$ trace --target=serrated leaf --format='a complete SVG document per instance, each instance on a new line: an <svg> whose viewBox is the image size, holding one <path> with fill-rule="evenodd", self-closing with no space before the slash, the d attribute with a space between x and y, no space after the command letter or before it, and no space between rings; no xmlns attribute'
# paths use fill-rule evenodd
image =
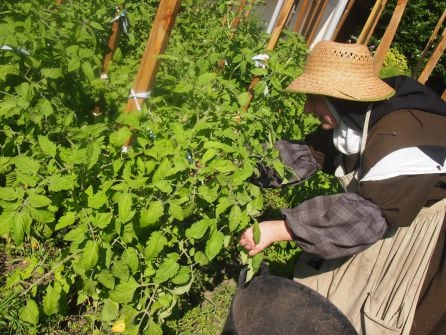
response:
<svg viewBox="0 0 446 335"><path fill-rule="evenodd" d="M110 291L110 298L114 301L121 304L126 304L130 303L133 299L134 294L139 285L138 284L136 280L132 277L129 277L129 279L127 282L121 283L117 285L116 286L114 290Z"/></svg>
<svg viewBox="0 0 446 335"><path fill-rule="evenodd" d="M43 300L43 309L46 315L50 315L55 314L59 311L59 303L61 295L61 289L60 284L56 282L53 287L52 285L47 286L46 292L45 296Z"/></svg>
<svg viewBox="0 0 446 335"><path fill-rule="evenodd" d="M203 146L203 147L207 149L212 148L216 148L221 150L226 153L232 153L236 151L236 150L237 149L232 146L222 142L216 141L206 141Z"/></svg>
<svg viewBox="0 0 446 335"><path fill-rule="evenodd" d="M119 304L116 302L112 300L108 299L106 299L103 306L101 314L102 320L109 322L115 320L118 315L119 311Z"/></svg>
<svg viewBox="0 0 446 335"><path fill-rule="evenodd" d="M111 222L113 218L113 214L109 212L110 213L103 213L99 212L93 217L92 222L93 225L101 229L103 229L107 227Z"/></svg>
<svg viewBox="0 0 446 335"><path fill-rule="evenodd" d="M69 60L67 69L69 73L70 72L73 72L80 68L80 64L81 66L80 58L76 56L75 56Z"/></svg>
<svg viewBox="0 0 446 335"><path fill-rule="evenodd" d="M206 232L209 227L213 222L211 219L203 219L194 223L187 229L185 233L188 238L200 239L204 236Z"/></svg>
<svg viewBox="0 0 446 335"><path fill-rule="evenodd" d="M167 243L167 238L161 234L163 233L159 231L154 231L151 235L149 239L146 244L145 251L145 257L148 261L156 257L164 248Z"/></svg>
<svg viewBox="0 0 446 335"><path fill-rule="evenodd" d="M14 241L17 245L21 245L22 244L24 239L25 233L28 230L32 220L30 216L27 212L23 211L19 211L21 212L16 212L13 217L12 228L12 236Z"/></svg>
<svg viewBox="0 0 446 335"><path fill-rule="evenodd" d="M209 187L205 185L201 185L198 189L198 194L200 197L201 198L205 200L209 203L212 203L216 201L218 197L218 191L216 187L212 188Z"/></svg>
<svg viewBox="0 0 446 335"><path fill-rule="evenodd" d="M44 154L49 155L47 156L55 157L57 152L57 146L46 136L39 135L38 138L38 142L40 147Z"/></svg>
<svg viewBox="0 0 446 335"><path fill-rule="evenodd" d="M157 201L151 201L148 208L141 211L140 221L140 225L141 227L145 227L158 223L159 219L164 215L164 207L163 203L159 200L155 200Z"/></svg>
<svg viewBox="0 0 446 335"><path fill-rule="evenodd" d="M133 195L130 193L121 193L117 195L118 203L118 216L121 222L124 223L129 222L133 217L135 213L132 209L133 203Z"/></svg>
<svg viewBox="0 0 446 335"><path fill-rule="evenodd" d="M163 331L160 325L156 323L151 319L150 319L146 335L163 335Z"/></svg>
<svg viewBox="0 0 446 335"><path fill-rule="evenodd" d="M161 180L154 182L151 184L160 190L160 191L164 193L168 193L168 194L172 192L172 187L168 181L166 180Z"/></svg>
<svg viewBox="0 0 446 335"><path fill-rule="evenodd" d="M180 204L179 204L175 201L171 201L169 205L169 213L173 218L178 220L181 221L184 219L184 215L183 210Z"/></svg>
<svg viewBox="0 0 446 335"><path fill-rule="evenodd" d="M231 182L235 185L240 185L246 180L250 177L251 177L254 171L254 170L251 165L247 164L241 169L242 170L235 171L231 177Z"/></svg>
<svg viewBox="0 0 446 335"><path fill-rule="evenodd" d="M21 308L19 316L20 320L21 320L28 323L33 325L37 325L38 324L39 316L39 309L37 304L34 300L30 299L28 299L25 306Z"/></svg>
<svg viewBox="0 0 446 335"><path fill-rule="evenodd" d="M240 217L241 219L242 213L240 207L237 205L236 205L231 208L228 218L229 223L228 221L230 231L232 232L236 231L239 226L240 222Z"/></svg>
<svg viewBox="0 0 446 335"><path fill-rule="evenodd" d="M194 261L200 265L203 266L207 265L209 262L209 260L205 253L201 251L196 251L194 255Z"/></svg>
<svg viewBox="0 0 446 335"><path fill-rule="evenodd" d="M214 230L206 244L205 250L206 256L207 256L209 260L211 260L220 252L223 247L224 241L224 234L218 230Z"/></svg>
<svg viewBox="0 0 446 335"><path fill-rule="evenodd" d="M249 103L251 100L250 96L248 92L243 92L237 96L237 100L239 104L240 107L244 107L249 104Z"/></svg>
<svg viewBox="0 0 446 335"><path fill-rule="evenodd" d="M233 200L231 198L227 197L220 197L218 200L218 204L216 207L216 214L215 214L217 218L224 212L225 212L227 208L228 208L233 204Z"/></svg>
<svg viewBox="0 0 446 335"><path fill-rule="evenodd" d="M126 126L122 127L116 131L110 134L109 140L112 145L121 147L121 146L125 144L125 142L131 138L132 134L131 130Z"/></svg>
<svg viewBox="0 0 446 335"><path fill-rule="evenodd" d="M21 155L22 156L17 156L14 158L14 162L18 170L23 173L33 175L37 173L40 168L40 164L35 160L30 157L25 156Z"/></svg>
<svg viewBox="0 0 446 335"><path fill-rule="evenodd" d="M62 229L71 225L75 222L76 217L76 213L74 212L68 212L59 218L58 222L55 227L55 229L56 231Z"/></svg>
<svg viewBox="0 0 446 335"><path fill-rule="evenodd" d="M209 161L214 157L216 156L217 152L215 149L211 148L210 148L206 150L206 151L203 155L200 161L201 161L202 164L204 164Z"/></svg>
<svg viewBox="0 0 446 335"><path fill-rule="evenodd" d="M0 187L0 198L1 200L10 201L16 200L18 197L18 195L14 187Z"/></svg>
<svg viewBox="0 0 446 335"><path fill-rule="evenodd" d="M128 266L132 272L132 273L136 273L138 270L139 265L138 254L137 250L131 247L127 247L123 253L122 258L122 259Z"/></svg>
<svg viewBox="0 0 446 335"><path fill-rule="evenodd" d="M182 285L186 283L190 280L191 276L191 272L190 267L186 266L181 266L181 267L177 274L171 281L176 285Z"/></svg>
<svg viewBox="0 0 446 335"><path fill-rule="evenodd" d="M47 197L43 195L33 193L29 195L28 200L29 204L33 207L36 208L46 207L51 204L51 200Z"/></svg>
<svg viewBox="0 0 446 335"><path fill-rule="evenodd" d="M103 270L98 274L97 279L99 283L100 283L107 288L112 290L113 289L114 289L115 284L115 280L113 275L109 272L107 270Z"/></svg>
<svg viewBox="0 0 446 335"><path fill-rule="evenodd" d="M176 253L171 253L169 254L168 254L166 259L162 262L157 271L155 275L154 281L156 284L160 284L168 280L176 275L180 267L178 263L179 255Z"/></svg>
<svg viewBox="0 0 446 335"><path fill-rule="evenodd" d="M95 209L98 209L102 207L107 201L107 197L104 191L98 191L98 192L88 197L88 207Z"/></svg>
<svg viewBox="0 0 446 335"><path fill-rule="evenodd" d="M62 72L60 68L44 68L40 70L43 77L55 79L63 77L62 76Z"/></svg>
<svg viewBox="0 0 446 335"><path fill-rule="evenodd" d="M56 192L66 190L72 190L75 186L74 177L66 175L62 176L62 175L55 174L50 176L49 176L46 180L48 184L48 190L54 192Z"/></svg>
<svg viewBox="0 0 446 335"><path fill-rule="evenodd" d="M94 72L92 67L90 63L88 62L84 62L81 64L81 68L83 72L87 78L88 80L93 81L95 78Z"/></svg>
<svg viewBox="0 0 446 335"><path fill-rule="evenodd" d="M88 240L83 250L83 253L79 262L79 266L80 264L85 272L91 269L97 264L99 257L99 249L98 245L96 241Z"/></svg>

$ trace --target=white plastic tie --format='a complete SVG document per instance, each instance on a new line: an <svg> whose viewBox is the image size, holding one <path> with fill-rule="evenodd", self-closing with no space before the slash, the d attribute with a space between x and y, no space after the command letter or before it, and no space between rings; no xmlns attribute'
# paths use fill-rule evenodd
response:
<svg viewBox="0 0 446 335"><path fill-rule="evenodd" d="M266 66L266 64L265 64L269 59L270 58L269 55L265 54L258 54L251 58L255 61L254 63L257 68L265 68Z"/></svg>
<svg viewBox="0 0 446 335"><path fill-rule="evenodd" d="M131 91L129 97L129 98L133 98L138 111L141 111L141 107L138 102L138 99L145 99L149 97L151 93L150 91L148 92L140 92L136 93L133 88Z"/></svg>
<svg viewBox="0 0 446 335"><path fill-rule="evenodd" d="M109 78L108 74L107 73L103 73L100 75L100 79L104 80L108 80Z"/></svg>
<svg viewBox="0 0 446 335"><path fill-rule="evenodd" d="M14 48L8 45L3 45L0 49L0 50L13 51L17 51L23 54L24 55L29 56L32 54L29 51L23 48Z"/></svg>
<svg viewBox="0 0 446 335"><path fill-rule="evenodd" d="M129 146L122 146L121 151L121 152L126 154L127 153L129 152Z"/></svg>

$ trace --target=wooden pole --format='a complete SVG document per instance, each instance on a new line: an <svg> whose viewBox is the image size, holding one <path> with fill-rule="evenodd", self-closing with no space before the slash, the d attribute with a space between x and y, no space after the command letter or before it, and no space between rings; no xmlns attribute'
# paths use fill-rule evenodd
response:
<svg viewBox="0 0 446 335"><path fill-rule="evenodd" d="M444 21L446 17L446 8L445 8L430 37L426 45L418 62L413 73L413 79L414 77L415 79L418 74L419 70L423 63L426 56L433 44Z"/></svg>
<svg viewBox="0 0 446 335"><path fill-rule="evenodd" d="M377 22L379 18L377 14L378 14L380 8L382 3L382 0L377 0L374 5L370 14L358 38L357 43L360 44L365 44L366 36L368 36L369 32L370 31L372 26Z"/></svg>
<svg viewBox="0 0 446 335"><path fill-rule="evenodd" d="M125 112L131 112L139 109L145 98L143 95L150 92L154 84L156 75L156 73L160 61L157 56L164 52L181 2L181 0L161 0L153 24L151 31L133 86L133 93L134 97L129 97L125 110Z"/></svg>
<svg viewBox="0 0 446 335"><path fill-rule="evenodd" d="M317 6L316 1L312 0L312 2L304 23L303 23L301 35L305 38L308 38L309 34L311 30L311 24L314 20L315 14L316 16Z"/></svg>
<svg viewBox="0 0 446 335"><path fill-rule="evenodd" d="M148 96L155 83L156 74L160 61L158 56L164 52L180 6L181 0L161 0L159 4L158 8L146 46L128 101L125 110L126 113L141 109L141 105ZM129 145L132 139L128 139L123 147L123 151L127 151Z"/></svg>
<svg viewBox="0 0 446 335"><path fill-rule="evenodd" d="M276 45L281 33L284 26L288 18L295 0L286 0L283 5L279 14L273 30L269 41L266 47L266 51L272 51ZM243 113L247 110L253 97L253 91L256 86L260 81L261 77L255 76L252 80L250 84L248 89L249 99L248 103L243 107ZM237 120L241 119L237 116Z"/></svg>
<svg viewBox="0 0 446 335"><path fill-rule="evenodd" d="M119 19L118 17L125 6L124 2L123 4L116 6L115 11L115 18L112 23L112 30L109 38L107 47L107 51L104 57L102 67L101 78L107 79L108 71L108 67L111 60L118 45L120 33L119 24Z"/></svg>
<svg viewBox="0 0 446 335"><path fill-rule="evenodd" d="M56 5L60 5L62 2L62 0L56 0Z"/></svg>
<svg viewBox="0 0 446 335"><path fill-rule="evenodd" d="M387 0L383 0L377 14L376 19L377 20L374 20L372 25L369 30L367 35L366 36L363 44L366 45L367 45L379 21L387 3Z"/></svg>
<svg viewBox="0 0 446 335"><path fill-rule="evenodd" d="M387 53L389 49L394 37L400 22L403 14L409 0L398 0L394 11L389 24L376 51L374 58L374 70L377 75L379 74L381 68Z"/></svg>
<svg viewBox="0 0 446 335"><path fill-rule="evenodd" d="M309 35L307 39L307 45L311 45L313 41L323 15L324 15L328 2L328 0L324 0L320 2L315 14L314 21L311 26L311 29Z"/></svg>
<svg viewBox="0 0 446 335"><path fill-rule="evenodd" d="M304 20L308 12L307 11L308 5L309 5L311 0L303 0L302 4L299 10L298 17L297 17L295 25L293 31L297 33L301 33Z"/></svg>
<svg viewBox="0 0 446 335"><path fill-rule="evenodd" d="M445 50L446 46L446 29L445 27L441 36L441 40L440 40L432 54L432 55L429 60L419 77L418 80L420 83L425 84L439 60L443 54Z"/></svg>
<svg viewBox="0 0 446 335"><path fill-rule="evenodd" d="M351 11L352 8L355 3L356 0L350 0L347 5L341 18L333 34L332 39L334 41L335 41L346 20Z"/></svg>

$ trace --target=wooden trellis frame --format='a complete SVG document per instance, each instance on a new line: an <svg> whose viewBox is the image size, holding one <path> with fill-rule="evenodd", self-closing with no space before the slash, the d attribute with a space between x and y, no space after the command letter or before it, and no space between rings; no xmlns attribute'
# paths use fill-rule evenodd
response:
<svg viewBox="0 0 446 335"><path fill-rule="evenodd" d="M403 14L409 0L398 0L394 11L391 18L388 26L375 53L374 58L374 70L376 74L379 74L381 68L394 37L397 29L401 20Z"/></svg>
<svg viewBox="0 0 446 335"><path fill-rule="evenodd" d="M442 33L441 38L434 50L430 58L419 77L418 80L420 83L425 84L432 72L445 50L446 46L446 28L445 28Z"/></svg>
<svg viewBox="0 0 446 335"><path fill-rule="evenodd" d="M335 41L346 20L352 8L356 1L357 0L350 0L347 5L339 21L331 39L334 41Z"/></svg>
<svg viewBox="0 0 446 335"><path fill-rule="evenodd" d="M328 0L321 0L315 8L314 14L310 23L307 36L307 45L311 45L313 41L323 15L328 4Z"/></svg>
<svg viewBox="0 0 446 335"><path fill-rule="evenodd" d="M445 8L430 37L426 45L418 62L413 72L413 78L416 78L423 63L425 58L426 58L427 54L432 46L433 46L434 42L438 35L438 33L446 17L446 8Z"/></svg>
<svg viewBox="0 0 446 335"><path fill-rule="evenodd" d="M376 1L368 18L358 38L357 43L367 45L371 37L382 14L387 3L387 0L379 0Z"/></svg>
<svg viewBox="0 0 446 335"><path fill-rule="evenodd" d="M140 109L144 101L148 96L155 83L156 73L159 66L160 60L158 56L164 52L180 6L182 0L161 0L159 5L140 65L134 81L130 95L125 108L126 113L132 112ZM127 151L132 139L128 139L123 146L123 151Z"/></svg>

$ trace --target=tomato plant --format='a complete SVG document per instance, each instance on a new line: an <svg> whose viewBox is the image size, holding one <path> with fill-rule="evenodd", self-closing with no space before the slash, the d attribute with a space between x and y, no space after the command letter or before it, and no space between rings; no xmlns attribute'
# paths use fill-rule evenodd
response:
<svg viewBox="0 0 446 335"><path fill-rule="evenodd" d="M53 326L70 327L75 315L85 321L86 327L95 331L158 334L180 299L185 299L200 271L214 262L225 262L224 250L237 250L236 235L262 213L264 207L263 192L249 180L256 174L256 162L264 160L283 170L271 145L279 137L300 138L315 125L301 116L302 96L282 93L283 89L301 70L306 48L303 39L287 31L264 68L256 67L251 57L264 51L268 37L255 17L244 18L236 30L221 21L233 18L232 2L184 1L157 76L155 88L140 112L122 113L159 1L136 1L125 4L132 29L123 37L112 61L108 81L98 78L115 7L111 1L67 1L56 7L53 1L24 0L17 2L8 0L0 4L0 45L8 47L0 50L0 233L8 270L0 274L4 285L0 290L0 326L14 333L40 333ZM247 100L247 86L254 75L262 76L249 109L236 119ZM128 153L122 153L121 146L131 133L135 139ZM103 113L95 116L92 112L101 97ZM226 60L223 68L217 65L220 59ZM249 262L259 263L259 257Z"/></svg>

